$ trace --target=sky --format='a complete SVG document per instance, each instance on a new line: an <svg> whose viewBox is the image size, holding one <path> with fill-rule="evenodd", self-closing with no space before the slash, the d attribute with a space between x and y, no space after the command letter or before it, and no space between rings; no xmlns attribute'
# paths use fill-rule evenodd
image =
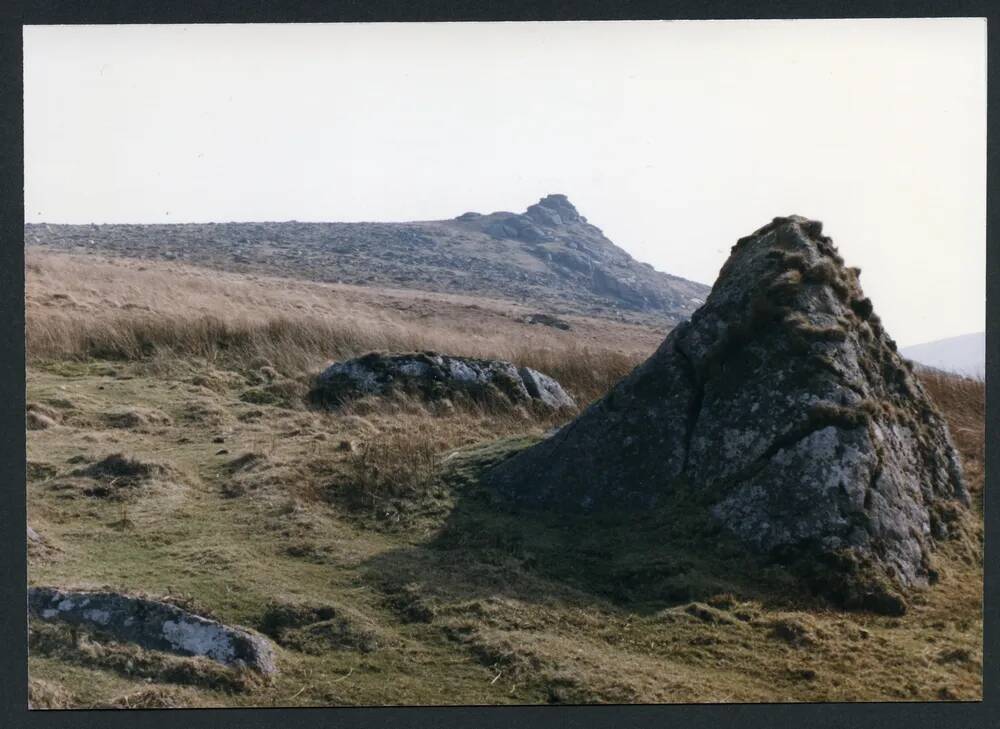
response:
<svg viewBox="0 0 1000 729"><path fill-rule="evenodd" d="M886 20L104 26L31 26L24 29L26 222L395 221L445 219L469 211L522 210L547 193L563 193L613 241L658 269L711 285L735 241L779 215L798 214L821 220L849 265L862 267L862 283L891 335L903 346L985 329L986 111L986 22L982 19Z"/></svg>

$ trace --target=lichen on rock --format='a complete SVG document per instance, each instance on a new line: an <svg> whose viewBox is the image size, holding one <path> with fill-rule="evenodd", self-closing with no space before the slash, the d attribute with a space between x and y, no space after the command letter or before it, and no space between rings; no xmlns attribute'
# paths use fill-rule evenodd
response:
<svg viewBox="0 0 1000 729"><path fill-rule="evenodd" d="M454 356L429 352L405 353L383 353L373 352L352 360L332 364L317 377L310 398L316 404L335 406L368 395L386 395L401 392L427 401L466 400L509 406L531 404L553 410L575 407L575 402L553 378L528 367L518 367L510 362Z"/></svg>
<svg viewBox="0 0 1000 729"><path fill-rule="evenodd" d="M134 643L143 647L188 656L203 656L233 668L247 668L266 675L276 672L274 651L267 639L244 628L226 625L189 612L169 603L108 591L74 591L43 587L31 587L28 592L28 609L31 616L44 621L56 620L74 625L81 625L109 634L116 640Z"/></svg>
<svg viewBox="0 0 1000 729"><path fill-rule="evenodd" d="M959 461L943 419L884 329L859 284L859 269L847 268L819 222L795 216L778 219L736 243L707 301L686 321L676 327L650 358L557 434L495 466L486 476L488 483L520 503L590 510L650 508L663 504L680 487L698 493L713 521L753 551L799 561L818 588L847 604L898 612L905 603L899 592L929 583L930 556L940 530L937 512L969 503Z"/></svg>

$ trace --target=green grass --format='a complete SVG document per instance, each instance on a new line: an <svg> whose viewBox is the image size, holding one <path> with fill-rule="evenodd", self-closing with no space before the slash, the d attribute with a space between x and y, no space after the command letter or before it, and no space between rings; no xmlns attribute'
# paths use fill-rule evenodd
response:
<svg viewBox="0 0 1000 729"><path fill-rule="evenodd" d="M765 567L710 529L693 497L680 497L654 514L591 518L512 511L477 485L478 470L537 439L550 424L471 411L436 413L410 405L401 409L373 407L339 414L315 413L293 399L248 403L242 397L254 385L241 370L190 361L171 363L85 361L30 367L27 399L58 410L58 425L29 433L29 522L55 550L30 560L31 584L88 587L103 586L178 600L199 612L256 629L272 629L276 606L322 605L378 636L376 649L365 651L318 622L302 625L278 652L278 675L239 691L224 682L147 681L110 654L83 655L83 649L33 650L28 667L38 696L47 691L53 706L267 706L585 702L644 702L976 699L981 696L981 555L979 542L953 542L938 557L942 582L918 596L902 618L844 612L812 597L779 569ZM123 524L121 502L83 495L80 456L91 462L116 452L169 467L169 484L134 492ZM384 509L348 497L359 484L403 450L416 449L420 465L436 464ZM170 418L136 430L107 427L103 413L140 404ZM214 386L192 384L195 375Z"/></svg>

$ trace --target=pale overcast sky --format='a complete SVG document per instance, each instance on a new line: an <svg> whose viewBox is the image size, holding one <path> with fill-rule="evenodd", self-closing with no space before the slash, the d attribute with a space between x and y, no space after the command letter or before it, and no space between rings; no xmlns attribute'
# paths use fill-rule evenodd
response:
<svg viewBox="0 0 1000 729"><path fill-rule="evenodd" d="M658 269L711 284L735 240L779 215L795 213L821 219L849 264L863 267L862 282L891 333L902 346L985 328L985 20L932 20L377 24L30 27L25 29L25 215L28 222L391 221L449 218L466 211L522 210L546 193L563 192L617 244Z"/></svg>

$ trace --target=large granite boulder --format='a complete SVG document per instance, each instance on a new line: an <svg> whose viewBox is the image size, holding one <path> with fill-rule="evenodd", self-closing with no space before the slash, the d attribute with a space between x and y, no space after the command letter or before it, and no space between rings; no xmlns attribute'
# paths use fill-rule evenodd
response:
<svg viewBox="0 0 1000 729"><path fill-rule="evenodd" d="M400 354L372 353L348 361L332 364L317 377L311 396L314 402L334 406L367 395L384 395L396 392L403 393L431 401L444 399L455 400L469 399L474 401L510 405L534 405L549 409L574 408L575 403L558 382L544 374L528 367L518 367L510 362L443 355L433 352Z"/></svg>
<svg viewBox="0 0 1000 729"><path fill-rule="evenodd" d="M276 672L274 652L270 642L265 638L244 628L229 626L189 612L169 603L112 592L69 591L46 587L33 587L28 590L28 615L43 621L59 621L88 628L111 636L117 640L135 643L145 648L164 651L186 656L203 656L233 668L247 668L266 675Z"/></svg>
<svg viewBox="0 0 1000 729"><path fill-rule="evenodd" d="M936 539L943 538L968 500L959 461L942 418L885 330L859 285L859 269L847 268L819 222L796 217L780 218L737 242L705 304L669 334L656 352L604 397L551 437L499 464L486 475L492 485L520 503L584 510L645 509L664 504L682 488L696 493L718 525L753 551L824 564L822 589L845 602L892 611L902 610L899 592L934 579L929 556Z"/></svg>

